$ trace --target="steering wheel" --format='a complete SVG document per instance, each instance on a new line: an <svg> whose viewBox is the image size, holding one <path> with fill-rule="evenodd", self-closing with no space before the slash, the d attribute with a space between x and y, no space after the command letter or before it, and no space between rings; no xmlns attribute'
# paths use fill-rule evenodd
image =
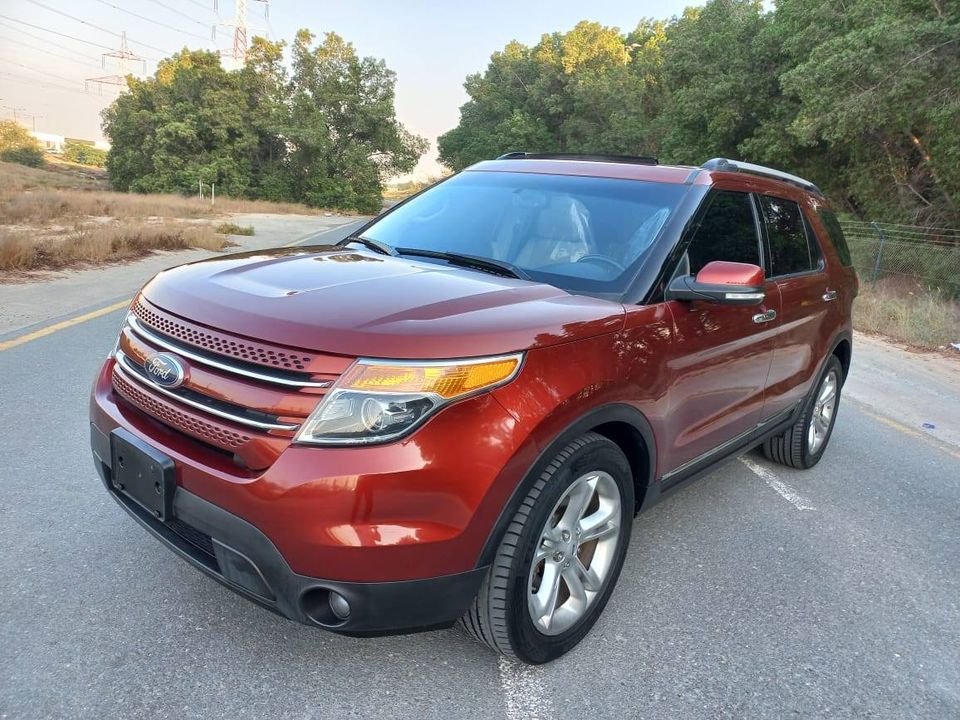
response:
<svg viewBox="0 0 960 720"><path fill-rule="evenodd" d="M575 261L578 263L585 262L589 263L604 264L608 266L611 266L621 273L625 271L626 269L621 263L607 256L598 254L586 254Z"/></svg>

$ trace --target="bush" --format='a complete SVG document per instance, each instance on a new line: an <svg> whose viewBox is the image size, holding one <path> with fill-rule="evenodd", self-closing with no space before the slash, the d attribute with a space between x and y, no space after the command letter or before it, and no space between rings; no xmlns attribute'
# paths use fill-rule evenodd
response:
<svg viewBox="0 0 960 720"><path fill-rule="evenodd" d="M39 146L35 147L23 147L6 149L0 152L0 160L11 162L31 167L42 167L45 163L43 152Z"/></svg>
<svg viewBox="0 0 960 720"><path fill-rule="evenodd" d="M91 145L75 141L69 140L65 142L63 153L63 158L68 161L78 164L94 167L105 167L107 155L107 151L99 149Z"/></svg>
<svg viewBox="0 0 960 720"><path fill-rule="evenodd" d="M8 121L0 121L0 160L16 163L33 167L38 167L44 164L43 150L37 140L24 128L16 122L7 120Z"/></svg>

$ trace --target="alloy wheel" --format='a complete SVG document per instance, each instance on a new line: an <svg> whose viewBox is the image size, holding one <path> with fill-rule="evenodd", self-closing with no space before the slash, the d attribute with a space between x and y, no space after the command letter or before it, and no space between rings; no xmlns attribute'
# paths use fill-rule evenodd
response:
<svg viewBox="0 0 960 720"><path fill-rule="evenodd" d="M831 370L823 379L814 402L813 412L809 424L807 436L808 451L812 454L817 453L824 444L830 429L835 411L837 402L838 376L835 370Z"/></svg>
<svg viewBox="0 0 960 720"><path fill-rule="evenodd" d="M557 635L571 628L587 614L587 610L603 589L612 569L620 537L621 497L616 481L607 472L595 471L581 475L569 486L556 504L540 534L528 580L528 609L536 630L547 635Z"/></svg>

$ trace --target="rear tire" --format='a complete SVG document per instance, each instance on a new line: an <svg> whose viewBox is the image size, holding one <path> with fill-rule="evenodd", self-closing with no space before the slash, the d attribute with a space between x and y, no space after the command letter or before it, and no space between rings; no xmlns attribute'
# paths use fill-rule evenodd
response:
<svg viewBox="0 0 960 720"><path fill-rule="evenodd" d="M805 403L803 411L794 425L782 434L765 441L762 446L765 456L771 460L789 467L804 469L811 468L819 462L829 442L836 418L843 381L843 371L841 363L835 355L831 355Z"/></svg>
<svg viewBox="0 0 960 720"><path fill-rule="evenodd" d="M459 623L473 637L501 654L532 664L544 663L563 655L582 640L599 617L618 579L629 541L634 509L634 484L630 465L620 448L606 437L590 432L569 443L546 467L522 501L502 539L490 569L471 607Z"/></svg>

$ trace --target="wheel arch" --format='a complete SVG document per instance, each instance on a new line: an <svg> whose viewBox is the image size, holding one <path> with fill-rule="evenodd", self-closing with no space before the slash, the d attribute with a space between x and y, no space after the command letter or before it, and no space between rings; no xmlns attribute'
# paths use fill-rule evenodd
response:
<svg viewBox="0 0 960 720"><path fill-rule="evenodd" d="M852 357L852 340L851 333L845 331L833 340L831 354L837 356L841 364L843 375L843 383L848 376Z"/></svg>
<svg viewBox="0 0 960 720"><path fill-rule="evenodd" d="M639 510L646 494L653 484L657 465L655 436L651 425L641 411L632 406L620 403L612 403L595 408L585 413L569 424L548 443L538 454L514 489L485 541L476 565L481 566L490 564L505 531L523 499L548 463L572 440L588 432L594 432L614 442L624 452L633 473L636 505L635 511Z"/></svg>

